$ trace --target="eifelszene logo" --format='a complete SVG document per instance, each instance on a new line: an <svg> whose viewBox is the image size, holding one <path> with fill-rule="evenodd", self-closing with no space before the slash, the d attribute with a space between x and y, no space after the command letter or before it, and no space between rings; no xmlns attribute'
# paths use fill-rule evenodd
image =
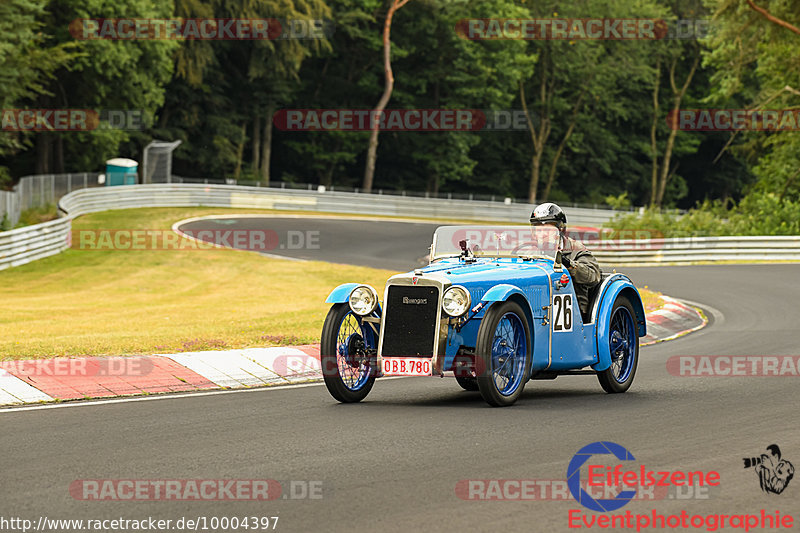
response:
<svg viewBox="0 0 800 533"><path fill-rule="evenodd" d="M567 472L567 482L570 492L577 502L593 511L604 512L616 510L627 504L636 494L635 490L620 491L614 499L595 499L586 492L581 486L581 480L580 469L593 455L612 454L621 461L632 461L636 458L626 449L618 444L606 441L592 443L580 449L570 461Z"/></svg>
<svg viewBox="0 0 800 533"><path fill-rule="evenodd" d="M720 482L720 474L716 471L654 471L641 464L637 468L625 470L623 463L612 466L600 464L600 460L589 461L596 455L611 455L623 462L635 461L633 454L621 445L606 440L592 443L580 449L570 461L567 472L567 484L573 498L583 506L593 511L605 513L619 509L635 498L639 488L662 487L718 486ZM582 487L581 470L582 465L587 465L587 481L584 485L590 488L603 488L605 494L611 494L619 490L613 498L595 499Z"/></svg>
<svg viewBox="0 0 800 533"><path fill-rule="evenodd" d="M743 458L744 468L753 468L758 476L761 490L766 493L781 494L788 485L794 474L794 466L788 461L782 459L780 448L777 444L772 444L766 447L767 453L757 457Z"/></svg>

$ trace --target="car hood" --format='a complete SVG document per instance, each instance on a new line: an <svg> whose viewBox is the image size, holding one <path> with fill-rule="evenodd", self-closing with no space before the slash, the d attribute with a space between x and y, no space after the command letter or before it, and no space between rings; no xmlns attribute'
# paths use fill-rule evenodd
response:
<svg viewBox="0 0 800 533"><path fill-rule="evenodd" d="M552 272L552 263L546 260L523 261L519 259L480 259L473 263L467 263L456 259L437 262L409 273L411 275L437 274L446 277L454 284L464 285L473 283L494 285L500 283L508 283L515 284L521 280L531 281L535 278L540 279L546 283L547 274Z"/></svg>

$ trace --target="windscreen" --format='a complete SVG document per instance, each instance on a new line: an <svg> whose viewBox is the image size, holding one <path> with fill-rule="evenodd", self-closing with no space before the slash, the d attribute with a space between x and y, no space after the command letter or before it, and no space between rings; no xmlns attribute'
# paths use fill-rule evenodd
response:
<svg viewBox="0 0 800 533"><path fill-rule="evenodd" d="M468 248L475 257L541 257L554 258L559 247L560 232L555 227L548 225L539 225L535 226L442 226L435 231L431 255L431 260L456 256L462 253L461 242L465 241Z"/></svg>

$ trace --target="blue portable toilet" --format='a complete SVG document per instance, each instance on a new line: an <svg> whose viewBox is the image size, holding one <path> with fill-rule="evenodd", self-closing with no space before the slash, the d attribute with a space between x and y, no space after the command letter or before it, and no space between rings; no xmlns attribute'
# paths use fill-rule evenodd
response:
<svg viewBox="0 0 800 533"><path fill-rule="evenodd" d="M105 182L106 186L127 185L135 185L138 181L138 162L130 159L122 158L114 158L106 162L106 178Z"/></svg>

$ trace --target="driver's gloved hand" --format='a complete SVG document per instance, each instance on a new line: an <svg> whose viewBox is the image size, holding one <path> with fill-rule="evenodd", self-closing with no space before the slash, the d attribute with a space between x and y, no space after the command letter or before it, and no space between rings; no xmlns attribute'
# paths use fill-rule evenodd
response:
<svg viewBox="0 0 800 533"><path fill-rule="evenodd" d="M570 268L571 266L571 262L569 258L565 254L561 259L562 265L566 267L566 268Z"/></svg>

